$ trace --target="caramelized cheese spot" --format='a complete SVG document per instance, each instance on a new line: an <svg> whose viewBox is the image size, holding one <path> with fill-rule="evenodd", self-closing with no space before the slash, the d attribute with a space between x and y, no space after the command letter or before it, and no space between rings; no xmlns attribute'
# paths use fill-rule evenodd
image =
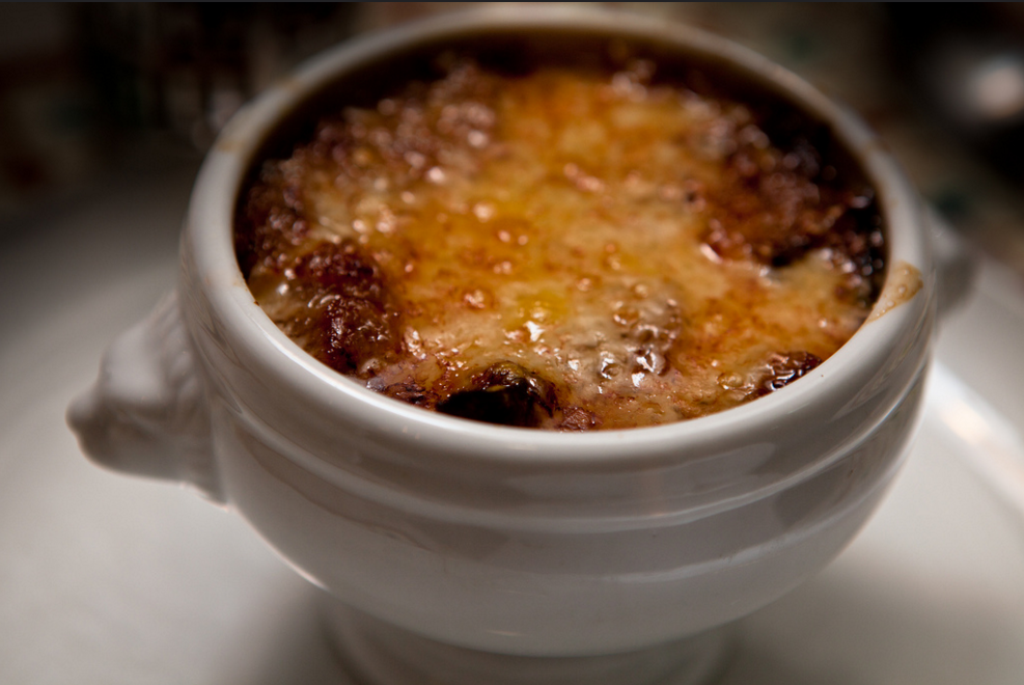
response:
<svg viewBox="0 0 1024 685"><path fill-rule="evenodd" d="M821 159L805 145L786 150L775 148L745 105L697 95L681 86L652 85L648 66L606 75L550 68L519 77L497 76L464 62L437 82L409 88L369 109L348 109L320 124L311 142L297 146L289 159L267 162L247 195L237 221L236 242L240 262L256 300L285 332L322 362L395 399L467 418L506 424L567 430L609 429L660 424L721 411L776 390L806 374L845 342L867 317L882 267L882 232L862 215L871 211L871 195L822 182Z"/></svg>

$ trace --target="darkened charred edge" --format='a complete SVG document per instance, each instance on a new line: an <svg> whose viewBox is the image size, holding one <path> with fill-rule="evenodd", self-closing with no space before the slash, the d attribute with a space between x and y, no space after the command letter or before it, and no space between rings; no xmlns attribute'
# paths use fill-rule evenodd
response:
<svg viewBox="0 0 1024 685"><path fill-rule="evenodd" d="M755 389L751 393L748 399L754 399L771 393L786 386L802 377L822 363L816 355L803 351L798 352L776 353L769 358L766 376L760 380Z"/></svg>
<svg viewBox="0 0 1024 685"><path fill-rule="evenodd" d="M871 200L864 208L851 208L839 221L853 223L848 234L841 226L827 234L832 240L841 240L845 242L843 249L845 254L850 258L856 269L856 273L869 284L869 293L863 305L869 308L877 299L883 286L888 267L886 238L881 213L873 196ZM849 244L848 235L854 235L862 244L853 246ZM882 238L878 241L872 240L872 235L878 232Z"/></svg>
<svg viewBox="0 0 1024 685"><path fill-rule="evenodd" d="M450 415L494 424L523 427L538 427L552 418L559 406L553 384L513 362L502 362L491 366L473 377L466 388L453 393L437 405L437 411Z"/></svg>
<svg viewBox="0 0 1024 685"><path fill-rule="evenodd" d="M244 194L245 201L236 212L234 239L234 244L238 263L244 278L248 280L254 267L261 261L261 255L260 236L270 219L270 209L259 207L253 207L251 196L257 192L255 187L251 185L246 190Z"/></svg>
<svg viewBox="0 0 1024 685"><path fill-rule="evenodd" d="M775 268L783 268L800 259L810 251L828 247L838 256L846 257L855 268L850 277L861 278L868 286L868 293L859 304L868 308L877 300L884 282L886 271L886 248L881 216L876 200L872 197L865 207L850 207L836 221L832 229L817 235L803 234L799 243L774 247L769 265ZM881 239L876 241L873 236L877 233Z"/></svg>
<svg viewBox="0 0 1024 685"><path fill-rule="evenodd" d="M401 310L394 301L392 291L375 261L364 253L354 241L344 241L339 244L320 242L310 251L293 257L287 264L299 276L290 283L301 299L307 301L303 315L278 324L293 338L306 341L307 352L340 373L364 379L372 377L379 365L388 363L403 353L403 345L400 333L402 317Z"/></svg>
<svg viewBox="0 0 1024 685"><path fill-rule="evenodd" d="M532 28L527 36L521 28L496 26L475 30L473 35L423 39L381 60L368 63L333 80L291 107L248 161L248 174L236 198L236 217L240 212L265 160L289 157L296 146L311 141L319 120L346 107L373 107L381 99L394 94L411 82L429 82L445 76L445 64L453 57L472 59L485 68L512 76L526 74L542 66L561 66L605 72L621 69L634 59L650 60L657 65L652 82L686 87L700 94L728 99L748 105L772 142L784 152L809 147L815 150L821 162L810 179L821 185L861 194L869 185L853 156L838 141L830 126L791 104L780 87L756 81L720 58L688 52L673 43L652 38L630 38L615 35L615 29L569 28ZM866 223L874 222L872 215L864 214Z"/></svg>

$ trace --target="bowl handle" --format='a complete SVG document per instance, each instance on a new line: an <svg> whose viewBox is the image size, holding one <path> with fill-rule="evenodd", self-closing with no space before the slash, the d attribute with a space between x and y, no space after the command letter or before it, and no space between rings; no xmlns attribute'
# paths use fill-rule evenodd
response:
<svg viewBox="0 0 1024 685"><path fill-rule="evenodd" d="M183 323L176 293L171 293L163 298L147 318L115 339L104 354L98 379L92 387L73 401L68 410L67 419L86 455L101 466L129 473L173 480L192 485L210 499L222 503L224 499L213 454L206 383L196 363L188 334Z"/></svg>

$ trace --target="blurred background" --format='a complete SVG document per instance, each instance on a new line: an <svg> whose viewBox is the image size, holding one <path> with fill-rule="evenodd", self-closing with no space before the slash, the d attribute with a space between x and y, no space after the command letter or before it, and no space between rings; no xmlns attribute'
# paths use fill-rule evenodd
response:
<svg viewBox="0 0 1024 685"><path fill-rule="evenodd" d="M460 3L384 3L326 4L89 3L85 4L0 3L0 236L33 223L32 217L151 174L190 178L220 128L242 104L311 55L356 34L463 7ZM1024 10L1020 5L980 3L922 6L917 4L593 3L689 23L737 40L790 68L857 110L879 131L928 200L979 247L1024 275Z"/></svg>

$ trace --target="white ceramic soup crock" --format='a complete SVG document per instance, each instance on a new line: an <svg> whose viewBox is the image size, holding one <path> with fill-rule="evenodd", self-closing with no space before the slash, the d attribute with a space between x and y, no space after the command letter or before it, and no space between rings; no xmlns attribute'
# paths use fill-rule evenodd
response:
<svg viewBox="0 0 1024 685"><path fill-rule="evenodd" d="M210 152L194 186L181 248L181 282L149 319L116 340L106 354L98 383L68 411L85 452L102 466L188 482L237 511L295 568L340 601L332 613L347 654L368 682L413 682L430 672L450 683L655 683L675 669L680 683L699 679L709 662L697 638L778 598L827 564L863 525L895 473L917 423L935 316L935 287L925 219L915 192L882 145L857 117L797 77L744 48L690 28L624 15L564 9L509 8L444 17L360 39L329 51L237 113ZM314 360L282 333L252 299L236 261L231 230L241 187L273 133L310 102L353 74L371 74L411 51L432 51L463 39L530 44L531 36L551 42L624 40L723 69L740 81L773 93L829 128L876 190L889 250L886 283L872 318L836 354L802 379L766 397L716 415L653 428L572 434L503 427L432 413L373 393Z"/></svg>

